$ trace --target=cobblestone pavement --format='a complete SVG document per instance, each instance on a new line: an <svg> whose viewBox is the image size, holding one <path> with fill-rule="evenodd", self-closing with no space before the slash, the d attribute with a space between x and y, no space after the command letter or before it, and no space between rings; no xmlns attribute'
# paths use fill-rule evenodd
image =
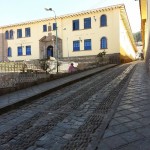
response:
<svg viewBox="0 0 150 150"><path fill-rule="evenodd" d="M126 91L125 91L124 95L121 99L118 107L112 119L109 124L99 145L97 148L99 150L113 150L111 149L120 150L150 150L150 79L146 73L144 64L142 63L143 62L139 63L130 81Z"/></svg>
<svg viewBox="0 0 150 150"><path fill-rule="evenodd" d="M130 79L136 67L136 64L125 64L108 70L104 72L94 75L88 78L54 92L46 96L36 100L29 104L22 106L16 110L13 110L2 115L0 117L1 122L0 127L0 150L61 150L96 149L101 149L101 147L105 145L103 141L105 138L100 142L105 129L114 112L115 108L119 104L120 98L123 94Z"/></svg>
<svg viewBox="0 0 150 150"><path fill-rule="evenodd" d="M101 72L105 70L113 67L117 65L115 64L109 64L107 65L95 68L85 71L78 73L72 74L68 76L55 80L36 85L37 86L32 86L29 88L28 88L7 94L0 96L0 115L8 111L9 110L17 108L17 107L22 105L25 103L32 101L37 98L42 97L47 94L49 93L57 90L72 83L76 82L91 76L99 72Z"/></svg>

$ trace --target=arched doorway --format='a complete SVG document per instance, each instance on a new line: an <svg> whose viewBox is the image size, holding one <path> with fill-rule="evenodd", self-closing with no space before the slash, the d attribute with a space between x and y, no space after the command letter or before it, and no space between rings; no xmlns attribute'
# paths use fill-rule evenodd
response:
<svg viewBox="0 0 150 150"><path fill-rule="evenodd" d="M52 47L51 45L47 47L47 58L51 57L49 56L53 57L53 45Z"/></svg>

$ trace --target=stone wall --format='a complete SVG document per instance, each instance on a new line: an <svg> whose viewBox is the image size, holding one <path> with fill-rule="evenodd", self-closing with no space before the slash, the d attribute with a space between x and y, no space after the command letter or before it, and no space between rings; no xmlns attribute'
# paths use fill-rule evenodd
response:
<svg viewBox="0 0 150 150"><path fill-rule="evenodd" d="M65 57L60 59L63 61L72 61L80 63L86 63L84 62L89 63L96 63L100 60L99 59L96 55L91 55L93 56L82 56L78 57L80 56L74 57ZM108 59L109 59L109 63L120 64L121 62L120 58L120 54L118 53L114 53L116 54L106 54L104 57Z"/></svg>

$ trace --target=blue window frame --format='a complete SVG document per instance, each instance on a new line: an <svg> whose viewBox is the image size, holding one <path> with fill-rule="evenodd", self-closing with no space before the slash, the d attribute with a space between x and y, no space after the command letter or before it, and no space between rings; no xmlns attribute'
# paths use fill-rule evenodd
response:
<svg viewBox="0 0 150 150"><path fill-rule="evenodd" d="M106 37L102 37L101 40L101 49L107 49L107 38Z"/></svg>
<svg viewBox="0 0 150 150"><path fill-rule="evenodd" d="M18 56L22 56L23 54L22 50L22 46L19 46L18 49Z"/></svg>
<svg viewBox="0 0 150 150"><path fill-rule="evenodd" d="M73 30L79 30L79 20L73 20L72 24L73 22L72 26Z"/></svg>
<svg viewBox="0 0 150 150"><path fill-rule="evenodd" d="M107 19L106 15L102 15L100 18L100 26L102 27L107 26Z"/></svg>
<svg viewBox="0 0 150 150"><path fill-rule="evenodd" d="M6 56L11 57L12 55L12 51L10 46L8 49L8 55Z"/></svg>
<svg viewBox="0 0 150 150"><path fill-rule="evenodd" d="M91 39L85 39L84 42L84 50L91 50Z"/></svg>
<svg viewBox="0 0 150 150"><path fill-rule="evenodd" d="M22 29L17 29L17 38L22 38Z"/></svg>
<svg viewBox="0 0 150 150"><path fill-rule="evenodd" d="M73 51L79 51L80 49L80 41L78 39L77 41L73 41Z"/></svg>
<svg viewBox="0 0 150 150"><path fill-rule="evenodd" d="M30 32L30 28L25 28L25 37L30 37L31 36Z"/></svg>
<svg viewBox="0 0 150 150"><path fill-rule="evenodd" d="M13 39L13 30L10 30L10 39Z"/></svg>
<svg viewBox="0 0 150 150"><path fill-rule="evenodd" d="M55 23L53 23L53 30L56 30L57 26L57 24Z"/></svg>
<svg viewBox="0 0 150 150"><path fill-rule="evenodd" d="M26 55L31 55L31 46L26 46Z"/></svg>
<svg viewBox="0 0 150 150"><path fill-rule="evenodd" d="M84 18L84 29L88 29L91 28L91 18Z"/></svg>
<svg viewBox="0 0 150 150"><path fill-rule="evenodd" d="M47 25L43 25L43 32L47 32Z"/></svg>
<svg viewBox="0 0 150 150"><path fill-rule="evenodd" d="M9 32L7 30L5 33L5 39L9 39Z"/></svg>

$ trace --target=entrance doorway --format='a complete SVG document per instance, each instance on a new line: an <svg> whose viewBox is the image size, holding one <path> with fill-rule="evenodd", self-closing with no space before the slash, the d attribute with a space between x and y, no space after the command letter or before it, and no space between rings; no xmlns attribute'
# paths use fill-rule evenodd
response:
<svg viewBox="0 0 150 150"><path fill-rule="evenodd" d="M47 47L47 58L52 57L53 57L53 45L52 47L51 45Z"/></svg>

